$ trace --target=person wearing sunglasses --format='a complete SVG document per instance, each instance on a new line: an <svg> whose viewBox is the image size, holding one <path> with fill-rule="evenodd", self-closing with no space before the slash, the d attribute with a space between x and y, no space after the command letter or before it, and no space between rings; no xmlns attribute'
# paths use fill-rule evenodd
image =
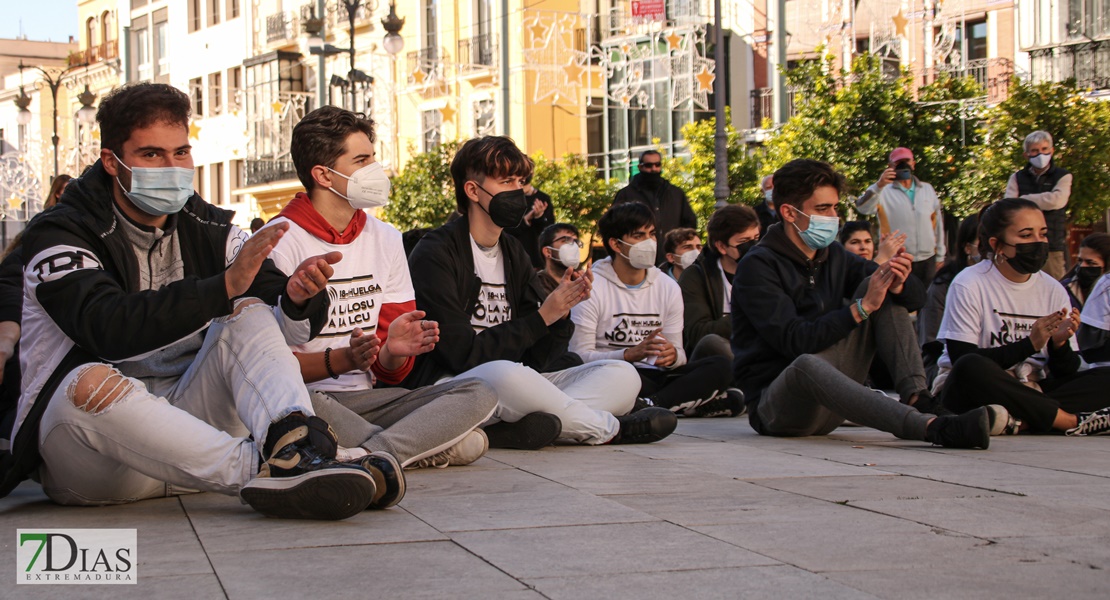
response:
<svg viewBox="0 0 1110 600"><path fill-rule="evenodd" d="M666 180L662 174L662 156L657 150L648 150L641 155L638 166L639 172L631 178L629 185L618 191L614 199L613 206L629 202L641 202L653 210L657 237L664 240L671 230L684 227L697 229L697 218L684 191ZM665 262L665 248L660 244L655 259L656 266Z"/></svg>

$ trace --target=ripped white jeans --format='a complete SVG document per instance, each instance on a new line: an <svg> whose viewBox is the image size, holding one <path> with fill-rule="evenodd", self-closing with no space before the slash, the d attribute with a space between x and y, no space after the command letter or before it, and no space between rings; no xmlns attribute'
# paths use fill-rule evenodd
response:
<svg viewBox="0 0 1110 600"><path fill-rule="evenodd" d="M257 301L240 301L235 315L213 322L193 363L180 378L147 382L125 377L106 363L85 364L69 373L62 381L46 409L40 425L41 480L48 497L61 504L89 505L122 503L200 490L234 494L258 472L259 450L272 423L292 413L313 414L309 394L301 378L298 362L287 346L271 308Z"/></svg>

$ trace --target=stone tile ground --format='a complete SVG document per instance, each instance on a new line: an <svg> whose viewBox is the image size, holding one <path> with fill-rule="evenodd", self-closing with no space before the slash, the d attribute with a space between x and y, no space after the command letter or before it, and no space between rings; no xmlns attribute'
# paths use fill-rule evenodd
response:
<svg viewBox="0 0 1110 600"><path fill-rule="evenodd" d="M821 598L1105 598L1110 596L1110 438L1074 439L1045 436L994 437L990 451L951 451L899 440L871 429L844 427L825 438L793 439L760 438L741 420L685 420L671 439L648 446L550 448L539 452L494 451L471 467L410 472L408 496L396 509L366 513L339 523L266 520L232 498L203 494L107 508L67 508L50 505L36 485L26 484L0 503L0 595L4 598L409 598ZM21 528L99 528L137 528L139 541L139 583L134 586L16 586L15 530Z"/></svg>

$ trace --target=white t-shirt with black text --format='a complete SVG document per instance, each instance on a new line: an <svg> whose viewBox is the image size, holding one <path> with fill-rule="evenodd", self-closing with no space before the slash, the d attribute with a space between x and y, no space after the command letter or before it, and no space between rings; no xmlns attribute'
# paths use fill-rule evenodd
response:
<svg viewBox="0 0 1110 600"><path fill-rule="evenodd" d="M484 330L504 322L511 320L511 310L506 293L505 261L499 245L488 248L481 247L472 236L470 238L474 260L475 274L481 282L481 288L477 310L471 318L471 323L476 333L480 333Z"/></svg>
<svg viewBox="0 0 1110 600"><path fill-rule="evenodd" d="M952 281L947 296L945 309L937 338L974 344L981 349L1000 347L1027 338L1034 322L1044 316L1062 309L1070 309L1070 300L1063 286L1044 271L1033 274L1027 282L1019 283L1007 279L992 261L982 261L965 269ZM1045 378L1046 350L1042 347L1034 355L1009 370L1021 382L1038 381ZM947 348L938 361L938 380L945 379L952 366ZM1074 336L1069 340L1074 349L1078 350Z"/></svg>

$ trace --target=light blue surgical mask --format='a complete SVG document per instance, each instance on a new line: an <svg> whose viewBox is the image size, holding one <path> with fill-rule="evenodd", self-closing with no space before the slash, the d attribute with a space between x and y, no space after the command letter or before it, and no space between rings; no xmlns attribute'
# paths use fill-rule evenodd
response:
<svg viewBox="0 0 1110 600"><path fill-rule="evenodd" d="M840 224L840 217L835 217L815 215L811 216L806 214L799 210L795 209L797 213L809 217L809 226L804 231L799 228L796 223L792 223L806 245L815 251L828 247L836 238Z"/></svg>
<svg viewBox="0 0 1110 600"><path fill-rule="evenodd" d="M192 184L195 170L178 167L169 167L151 168L139 167L131 168L126 165L113 153L117 163L131 172L131 191L124 189L117 175L116 180L127 197L142 211L153 216L161 216L175 214L181 210L194 192Z"/></svg>

